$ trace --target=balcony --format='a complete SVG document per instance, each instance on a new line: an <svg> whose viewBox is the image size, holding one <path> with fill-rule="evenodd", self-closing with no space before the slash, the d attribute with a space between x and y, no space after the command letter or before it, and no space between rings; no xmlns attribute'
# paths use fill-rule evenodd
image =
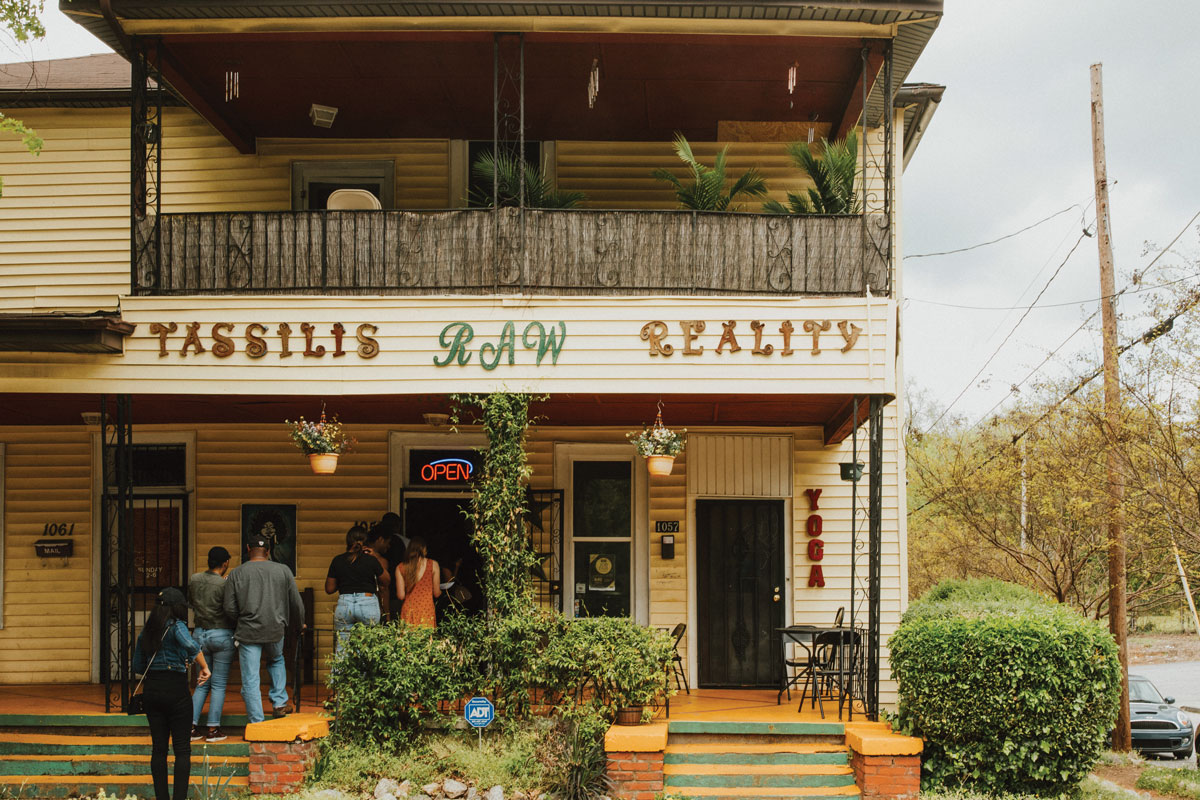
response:
<svg viewBox="0 0 1200 800"><path fill-rule="evenodd" d="M136 226L133 292L143 295L266 294L682 294L857 295L890 292L886 215L796 216L665 211L539 210L504 208L498 210L172 213L150 216Z"/></svg>

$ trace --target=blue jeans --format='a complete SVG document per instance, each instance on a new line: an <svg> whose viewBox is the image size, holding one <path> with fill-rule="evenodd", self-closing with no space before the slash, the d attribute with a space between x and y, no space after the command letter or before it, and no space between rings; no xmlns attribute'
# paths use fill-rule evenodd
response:
<svg viewBox="0 0 1200 800"><path fill-rule="evenodd" d="M336 633L336 649L340 650L351 628L356 624L360 623L374 625L380 623L381 615L379 599L372 594L356 593L340 594L334 613L334 626Z"/></svg>
<svg viewBox="0 0 1200 800"><path fill-rule="evenodd" d="M268 696L275 708L285 706L288 701L286 687L287 679L286 666L283 654L284 639L271 643L254 643L238 642L238 651L242 682L241 692L244 700L249 723L261 722L265 719L262 704L259 672L262 659L265 654L271 686Z"/></svg>
<svg viewBox="0 0 1200 800"><path fill-rule="evenodd" d="M234 653L233 632L228 629L207 629L196 627L194 637L200 646L211 671L211 678L205 683L197 686L192 698L193 711L192 716L192 725L198 725L204 704L211 691L211 700L207 717L207 727L216 727L220 725L228 678Z"/></svg>

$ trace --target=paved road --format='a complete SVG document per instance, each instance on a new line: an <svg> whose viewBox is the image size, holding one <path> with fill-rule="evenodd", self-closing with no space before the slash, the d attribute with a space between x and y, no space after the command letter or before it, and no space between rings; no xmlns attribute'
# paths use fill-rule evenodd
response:
<svg viewBox="0 0 1200 800"><path fill-rule="evenodd" d="M1130 673L1144 676L1150 679L1164 696L1173 696L1178 706L1188 706L1200 714L1200 661L1154 664L1131 665Z"/></svg>
<svg viewBox="0 0 1200 800"><path fill-rule="evenodd" d="M1200 661L1157 664L1130 665L1130 673L1149 678L1164 696L1174 696L1177 705L1186 708L1194 723L1200 722ZM1196 767L1196 755L1186 761L1176 761L1172 759L1159 759L1155 762L1165 766Z"/></svg>

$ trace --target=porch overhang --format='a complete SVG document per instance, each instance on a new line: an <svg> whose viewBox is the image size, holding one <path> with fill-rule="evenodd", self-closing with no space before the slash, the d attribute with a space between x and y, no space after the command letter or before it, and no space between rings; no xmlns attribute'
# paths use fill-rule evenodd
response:
<svg viewBox="0 0 1200 800"><path fill-rule="evenodd" d="M694 140L729 138L728 123L814 124L818 136L842 135L862 118L865 83L867 121L877 123L888 103L879 82L885 42L893 42L894 81L902 81L939 21L942 2L800 3L671 2L641 3L492 3L256 4L210 3L193 0L60 0L62 9L117 51L128 53L132 35L160 42L164 81L243 152L253 152L259 138L417 138L492 139L495 33L522 34L526 140L654 141L671 139L677 130ZM313 103L339 108L335 125L327 130L312 127L307 114ZM602 89L594 108L587 107L585 91L593 65L599 65ZM226 97L227 74L237 73L238 96ZM795 89L788 90L787 75L793 64L797 68Z"/></svg>
<svg viewBox="0 0 1200 800"><path fill-rule="evenodd" d="M97 313L81 315L49 314L0 314L0 352L119 354L123 352L124 340L135 330L136 325L122 320L119 314Z"/></svg>
<svg viewBox="0 0 1200 800"><path fill-rule="evenodd" d="M843 412L853 406L853 398L839 395L639 394L567 394L553 394L534 408L541 425L591 427L618 425L633 428L653 421L658 400L669 410L672 427L744 427L769 428L821 426L826 444L837 444L849 436L852 427ZM313 413L314 402L322 401L344 421L360 424L422 425L426 413L449 413L453 404L448 394L380 395L358 395L337 397L222 395L134 395L132 417L136 425L277 423ZM99 394L8 393L0 395L0 417L19 425L81 425L82 414L95 412L101 407ZM865 395L859 398L859 426L867 420L868 400Z"/></svg>

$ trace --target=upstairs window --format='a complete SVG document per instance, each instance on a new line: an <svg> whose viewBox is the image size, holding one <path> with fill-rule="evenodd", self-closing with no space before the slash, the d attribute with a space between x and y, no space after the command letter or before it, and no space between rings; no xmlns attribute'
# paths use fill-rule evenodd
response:
<svg viewBox="0 0 1200 800"><path fill-rule="evenodd" d="M395 176L395 162L390 160L368 161L292 161L292 210L324 210L330 194L338 189L359 189L368 191L378 199L383 208L394 208Z"/></svg>

